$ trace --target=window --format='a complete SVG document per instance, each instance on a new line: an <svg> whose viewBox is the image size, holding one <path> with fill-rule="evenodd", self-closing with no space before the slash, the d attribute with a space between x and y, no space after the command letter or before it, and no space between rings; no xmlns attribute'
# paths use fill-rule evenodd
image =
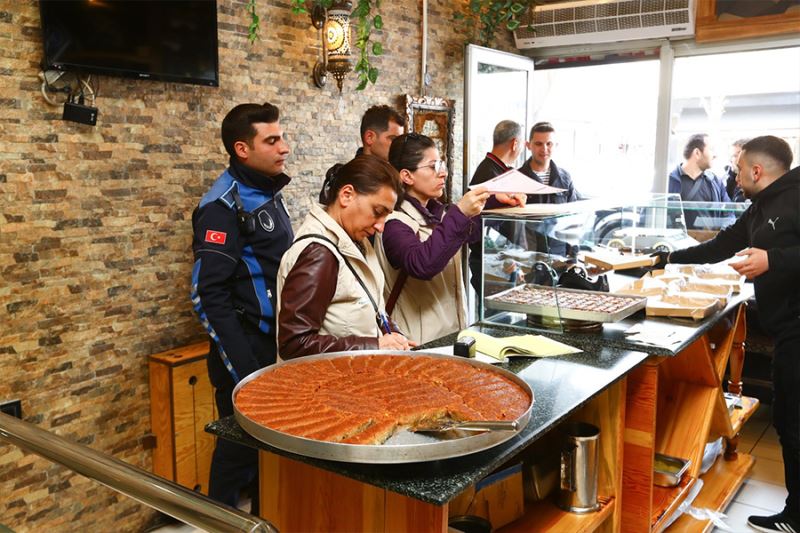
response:
<svg viewBox="0 0 800 533"><path fill-rule="evenodd" d="M534 122L547 121L554 125L557 144L552 153L552 161L569 172L578 191L584 196L611 196L623 193L638 193L650 191L652 187L659 81L659 63L656 58L642 61L540 70L534 70Z"/></svg>
<svg viewBox="0 0 800 533"><path fill-rule="evenodd" d="M719 176L726 176L725 166L730 164L732 145L736 140L769 134L784 138L791 145L795 158L795 166L800 158L800 68L800 47L779 49L717 54L676 58L673 71L670 142L668 168L672 169L682 161L682 152L688 137L696 133L707 133L716 157L712 164L712 171Z"/></svg>

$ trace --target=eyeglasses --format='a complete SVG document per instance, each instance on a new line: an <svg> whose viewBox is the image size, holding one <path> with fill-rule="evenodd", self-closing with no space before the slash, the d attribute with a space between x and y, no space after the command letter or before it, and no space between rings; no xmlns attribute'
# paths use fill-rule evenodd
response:
<svg viewBox="0 0 800 533"><path fill-rule="evenodd" d="M437 174L443 172L447 172L446 161L442 160L437 160L427 165L422 165L415 168L414 170L425 168L432 168Z"/></svg>

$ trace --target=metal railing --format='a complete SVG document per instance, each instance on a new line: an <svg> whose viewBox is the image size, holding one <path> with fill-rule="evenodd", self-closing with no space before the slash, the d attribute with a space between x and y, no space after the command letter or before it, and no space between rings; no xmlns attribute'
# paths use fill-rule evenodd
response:
<svg viewBox="0 0 800 533"><path fill-rule="evenodd" d="M230 507L218 503L202 495L111 456L72 442L57 435L7 415L0 413L0 438L25 450L35 453L121 493L190 525L215 533L241 532L262 533L277 533L277 529L267 521Z"/></svg>

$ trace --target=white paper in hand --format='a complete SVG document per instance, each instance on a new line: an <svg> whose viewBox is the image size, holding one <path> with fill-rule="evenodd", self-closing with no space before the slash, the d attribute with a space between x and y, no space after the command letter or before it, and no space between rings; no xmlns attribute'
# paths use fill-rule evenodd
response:
<svg viewBox="0 0 800 533"><path fill-rule="evenodd" d="M557 188L542 184L515 169L511 169L496 177L482 183L470 186L469 188L473 189L477 187L486 187L491 194L504 193L510 194L514 193L533 194L551 194L565 191L565 189Z"/></svg>

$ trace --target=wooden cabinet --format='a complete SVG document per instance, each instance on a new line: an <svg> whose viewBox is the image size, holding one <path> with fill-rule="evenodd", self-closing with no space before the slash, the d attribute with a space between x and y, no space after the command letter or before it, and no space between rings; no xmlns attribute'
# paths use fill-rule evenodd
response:
<svg viewBox="0 0 800 533"><path fill-rule="evenodd" d="M525 515L518 520L500 529L499 533L518 533L540 531L586 533L595 531L604 533L620 532L621 509L617 504L621 492L623 460L623 432L626 403L626 379L623 378L571 415L568 420L576 422L587 422L596 426L600 429L598 473L598 500L601 506L597 513L577 514L565 511L556 506L552 496L534 504L526 504Z"/></svg>
<svg viewBox="0 0 800 533"><path fill-rule="evenodd" d="M730 362L731 376L728 389L738 394L741 389L741 372L745 331L744 305L735 311L732 323L723 321L674 357L652 357L629 374L625 430L622 505L622 531L651 532L663 531L669 519L698 479L706 443L721 436L726 439L726 454L702 478L705 484L693 505L720 511L732 498L753 464L753 457L735 451L737 437L742 426L758 406L758 400L744 397L741 408L729 413L723 395L723 378L726 367ZM653 485L653 465L655 452L691 460L691 466L678 487L666 488ZM710 521L699 521L683 516L668 531L706 531L712 528Z"/></svg>
<svg viewBox="0 0 800 533"><path fill-rule="evenodd" d="M188 488L207 494L211 460L216 438L203 430L205 425L217 418L213 389L208 378L206 362L208 351L208 341L188 346L152 355L149 360L152 431L156 437L156 445L153 451L153 472Z"/></svg>
<svg viewBox="0 0 800 533"><path fill-rule="evenodd" d="M601 428L598 480L599 512L580 515L560 510L551 498L526 506L523 516L499 529L504 533L520 531L553 532L646 533L661 532L702 476L704 485L693 505L720 511L727 505L751 468L754 458L736 450L738 432L759 405L757 399L742 397L742 408L729 411L723 393L726 386L729 392L740 394L746 330L744 305L733 303L729 308L700 325L681 326L680 351L664 356L631 352L615 355L616 348L594 346L594 357L603 365L585 364L558 358L537 361L524 375L535 391L544 392L533 407L543 409L541 433L510 451L508 445L498 448L497 461L487 462L487 472L521 460L525 453L537 454L537 446L558 446L546 441L564 421L584 421ZM413 484L418 480L432 494L451 480L464 491L457 477L467 474L474 484L474 469L458 465L450 473L445 465L431 465L431 483L416 471L407 475L397 470L382 472L379 466L345 468L310 464L264 450L260 451L261 513L282 531L446 531L450 502L436 505L360 481L374 477L413 494L422 490ZM691 466L678 486L666 488L653 485L655 453L691 460ZM726 440L725 458L719 458L708 473L700 474L705 445L721 436ZM603 370L635 356L637 362L585 395L577 384L603 381ZM668 531L708 531L714 526L708 521L698 521L683 515ZM310 513L302 498L313 499L316 509ZM731 380L724 384L725 369L729 369ZM609 340L615 340L611 330Z"/></svg>

